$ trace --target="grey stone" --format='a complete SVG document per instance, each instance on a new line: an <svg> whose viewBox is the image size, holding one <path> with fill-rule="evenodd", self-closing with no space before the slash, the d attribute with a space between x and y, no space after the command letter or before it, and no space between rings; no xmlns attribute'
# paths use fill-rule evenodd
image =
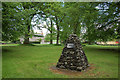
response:
<svg viewBox="0 0 120 80"><path fill-rule="evenodd" d="M63 49L60 59L59 59L57 64L56 67L60 68L64 69L62 68L68 69L81 71L87 69L85 68L89 67L87 58L84 52L80 43L80 41L76 34L71 34L66 41L65 47Z"/></svg>

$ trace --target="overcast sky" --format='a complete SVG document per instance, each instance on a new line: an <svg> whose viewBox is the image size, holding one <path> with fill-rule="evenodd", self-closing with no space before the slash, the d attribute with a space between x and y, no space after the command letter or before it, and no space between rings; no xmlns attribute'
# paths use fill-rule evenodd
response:
<svg viewBox="0 0 120 80"><path fill-rule="evenodd" d="M42 28L44 25L48 26L46 24L46 21L43 21L42 19L40 19L39 15L35 15L32 20L31 23L33 26L35 24L37 25L33 27L33 30L35 34L37 32L37 33L40 33L43 32L44 37L46 34L50 33L46 28ZM47 18L47 22L50 22L50 19L49 18ZM54 26L56 30L56 26L55 23L53 21ZM42 27L40 27L40 29L39 28L37 28L37 26L42 26ZM39 21L37 22L37 21ZM39 17L39 18L38 17ZM50 25L49 25L50 26ZM41 29L41 30L40 29Z"/></svg>
<svg viewBox="0 0 120 80"><path fill-rule="evenodd" d="M49 34L49 31L47 29L43 28L41 28L41 30L36 27L38 26L34 26L33 29L34 33L39 33L43 32L44 37L48 32Z"/></svg>

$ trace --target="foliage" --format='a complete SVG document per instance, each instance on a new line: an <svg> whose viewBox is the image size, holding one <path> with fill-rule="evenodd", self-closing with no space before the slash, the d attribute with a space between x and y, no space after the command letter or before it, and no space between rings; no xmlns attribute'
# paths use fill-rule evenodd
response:
<svg viewBox="0 0 120 80"><path fill-rule="evenodd" d="M90 44L95 42L96 41L105 41L109 40L118 39L120 38L119 34L119 16L120 18L119 11L119 7L120 3L118 2L97 2L99 3L91 2L84 3L82 2L72 2L74 3L68 2L55 2L57 3L51 2L42 2L38 3L28 2L23 2L13 3L9 2L7 3L3 2L3 6L2 10L3 20L2 27L3 25L2 37L3 35L3 40L9 40L13 41L18 40L18 39L20 36L24 36L25 38L24 42L29 43L29 38L33 36L33 27L35 26L39 27L38 28L38 29L45 28L50 32L50 41L52 44L53 37L55 34L56 38L56 44L58 44L59 40L64 42L69 35L70 34L74 33L78 35L83 41L87 40L89 43ZM45 25L39 26L36 25L43 24ZM31 24L31 22L33 22L36 24ZM45 22L47 24L44 24L44 23Z"/></svg>
<svg viewBox="0 0 120 80"><path fill-rule="evenodd" d="M46 34L45 38L45 42L50 42L51 38L50 36L52 35L52 40L56 40L56 36L53 32L53 34Z"/></svg>
<svg viewBox="0 0 120 80"><path fill-rule="evenodd" d="M41 44L42 39L40 37L39 41Z"/></svg>
<svg viewBox="0 0 120 80"><path fill-rule="evenodd" d="M20 19L21 18L17 17L18 12L17 12L15 8L16 8L17 5L19 5L19 3L2 3L2 7L3 5L2 10L2 32L3 30L2 35L2 39L6 41L17 40L18 38L21 34L22 33L24 32L19 30L23 29L22 28L21 24L19 23Z"/></svg>
<svg viewBox="0 0 120 80"><path fill-rule="evenodd" d="M119 11L119 7L120 3L119 2L116 2L112 3L101 3L101 8L97 10L99 10L99 17L100 17L98 21L98 25L102 26L100 27L99 27L97 31L98 33L98 39L102 39L104 41L116 39L118 38L119 28L118 30L119 26L119 16L120 18Z"/></svg>

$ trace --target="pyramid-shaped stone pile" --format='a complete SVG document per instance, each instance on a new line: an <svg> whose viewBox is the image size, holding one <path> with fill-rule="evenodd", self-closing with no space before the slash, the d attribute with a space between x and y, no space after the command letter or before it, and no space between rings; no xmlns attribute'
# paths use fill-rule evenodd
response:
<svg viewBox="0 0 120 80"><path fill-rule="evenodd" d="M63 51L58 62L56 66L58 68L66 69L75 70L79 71L84 70L88 67L88 61L86 56L83 50L82 49L82 45L81 47L80 41L76 34L71 34L67 40L64 49L63 47Z"/></svg>

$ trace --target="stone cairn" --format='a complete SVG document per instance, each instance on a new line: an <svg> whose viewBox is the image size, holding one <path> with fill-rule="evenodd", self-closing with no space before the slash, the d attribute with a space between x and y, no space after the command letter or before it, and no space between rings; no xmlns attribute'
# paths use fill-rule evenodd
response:
<svg viewBox="0 0 120 80"><path fill-rule="evenodd" d="M71 34L67 40L64 48L63 49L62 53L59 60L58 61L57 65L55 66L58 68L67 69L81 71L86 69L89 65L88 66L88 61L86 56L83 50L82 49L82 45L81 47L80 41L76 34Z"/></svg>

